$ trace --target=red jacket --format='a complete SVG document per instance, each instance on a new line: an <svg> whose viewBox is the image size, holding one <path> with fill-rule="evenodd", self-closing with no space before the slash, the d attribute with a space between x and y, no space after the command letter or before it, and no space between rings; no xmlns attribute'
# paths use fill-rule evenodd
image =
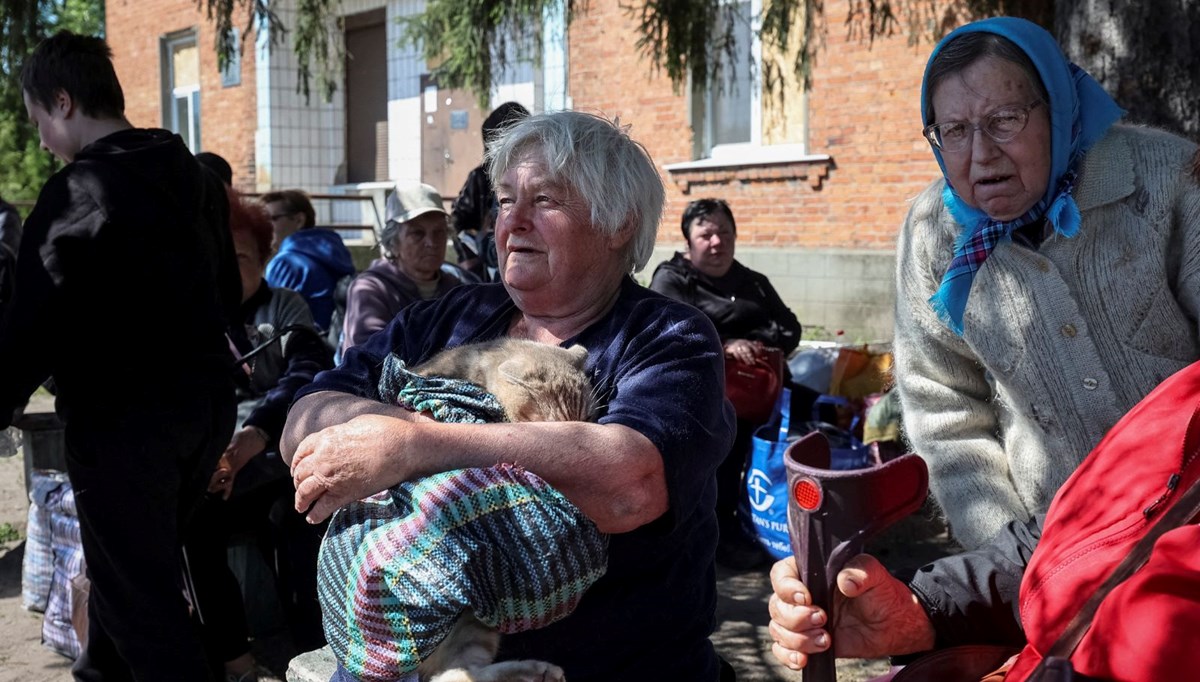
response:
<svg viewBox="0 0 1200 682"><path fill-rule="evenodd" d="M1172 376L1141 401L1110 431L1058 493L1047 514L1040 543L1027 568L1020 590L1020 612L1028 643L1009 675L1010 680L1026 680L1074 615L1149 528L1200 475L1200 363L1195 363ZM1157 542L1147 564L1108 595L1071 661L1078 672L1103 679L1154 682L1200 676L1200 528L1195 523L1169 531ZM1178 475L1174 487L1167 484Z"/></svg>

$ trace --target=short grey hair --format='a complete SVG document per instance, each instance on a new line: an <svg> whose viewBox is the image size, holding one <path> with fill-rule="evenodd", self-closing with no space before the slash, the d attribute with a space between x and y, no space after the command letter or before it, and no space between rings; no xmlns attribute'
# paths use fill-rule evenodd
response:
<svg viewBox="0 0 1200 682"><path fill-rule="evenodd" d="M645 148L628 136L628 127L599 116L575 111L560 111L531 116L501 130L488 146L485 160L489 177L496 183L513 166L532 154L543 161L552 180L566 184L576 191L589 207L592 226L607 235L616 235L622 228L631 227L636 230L625 253L630 272L641 271L651 257L664 207L665 193L659 173Z"/></svg>
<svg viewBox="0 0 1200 682"><path fill-rule="evenodd" d="M401 223L394 220L387 220L380 231L378 246L382 257L386 260L391 261L395 261L395 256L392 246L394 242L400 235L407 223Z"/></svg>
<svg viewBox="0 0 1200 682"><path fill-rule="evenodd" d="M1000 35L983 31L967 33L947 43L938 53L929 67L926 79L924 107L929 113L929 123L937 121L932 99L936 87L945 79L967 68L985 57L994 57L1014 64L1020 68L1041 99L1049 105L1049 96L1036 67L1025 51L1010 40Z"/></svg>
<svg viewBox="0 0 1200 682"><path fill-rule="evenodd" d="M381 256L386 260L395 262L396 256L393 246L410 224L421 216L416 216L412 220L401 222L394 220L387 220L378 234L378 246ZM449 217L443 213L431 212L436 215L442 215L447 222L447 228L449 231Z"/></svg>

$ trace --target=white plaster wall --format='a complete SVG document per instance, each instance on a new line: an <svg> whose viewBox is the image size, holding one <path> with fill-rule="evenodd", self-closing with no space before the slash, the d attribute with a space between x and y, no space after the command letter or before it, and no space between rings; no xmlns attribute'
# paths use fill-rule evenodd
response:
<svg viewBox="0 0 1200 682"><path fill-rule="evenodd" d="M313 94L307 102L296 90L298 62L290 46L290 37L284 36L274 45L269 45L265 33L259 39L256 81L259 105L256 150L259 168L258 191L286 188L301 188L314 192L354 192L367 189L340 183L344 177L346 121L342 91L335 92L330 103L322 100L315 81L309 84ZM343 16L386 8L387 64L387 87L388 143L388 182L419 182L421 170L420 76L428 70L416 46L402 45L399 18L422 12L425 0L343 0L339 12ZM517 61L512 53L509 70L495 75L491 98L492 107L504 101L518 101L534 112L569 107L569 95L566 91L566 35L561 20L551 13L545 23L542 56L545 66L539 69L530 61ZM295 25L296 0L276 0L271 6L287 27Z"/></svg>
<svg viewBox="0 0 1200 682"><path fill-rule="evenodd" d="M877 251L834 249L786 249L739 246L735 253L740 263L767 276L784 301L793 311L804 327L803 339L829 340L839 330L845 331L841 339L848 343L862 343L891 341L894 329L895 280L894 275L896 258L894 251ZM681 243L658 243L646 269L636 275L638 281L648 286L656 266L684 247Z"/></svg>
<svg viewBox="0 0 1200 682"><path fill-rule="evenodd" d="M417 48L401 44L401 27L397 18L419 14L424 8L424 0L391 0L388 4L387 34L388 38L388 166L390 179L399 182L419 182L421 172L421 132L420 77L426 70L426 65Z"/></svg>

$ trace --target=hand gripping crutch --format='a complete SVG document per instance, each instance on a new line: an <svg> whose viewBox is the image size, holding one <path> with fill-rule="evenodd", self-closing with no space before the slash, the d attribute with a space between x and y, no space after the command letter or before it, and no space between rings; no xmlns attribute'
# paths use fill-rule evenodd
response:
<svg viewBox="0 0 1200 682"><path fill-rule="evenodd" d="M791 543L801 578L809 588L813 604L824 609L829 616L828 629L832 632L838 615L831 608L837 574L851 558L860 553L868 539L918 509L927 496L928 474L925 462L916 455L907 454L879 466L854 470L830 470L831 454L828 440L820 432L812 432L790 445L784 456L788 479L788 524ZM835 682L837 678L833 653L832 649L809 657L803 676L804 682Z"/></svg>

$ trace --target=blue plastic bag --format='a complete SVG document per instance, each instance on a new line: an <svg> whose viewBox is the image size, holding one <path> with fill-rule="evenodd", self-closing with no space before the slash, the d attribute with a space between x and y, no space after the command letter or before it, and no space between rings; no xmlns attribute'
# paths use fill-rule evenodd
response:
<svg viewBox="0 0 1200 682"><path fill-rule="evenodd" d="M856 412L847 430L820 419L820 409L822 405L837 407L850 407L850 401L844 397L828 395L821 395L813 405L812 420L801 425L797 431L793 426L794 435L802 435L815 431L821 431L829 442L831 453L831 470L851 470L869 467L875 464L870 446L863 443L860 438L856 435L861 418Z"/></svg>
<svg viewBox="0 0 1200 682"><path fill-rule="evenodd" d="M784 388L780 393L771 420L755 431L751 443L750 459L745 479L751 530L767 552L778 560L792 555L787 523L788 493L784 454L790 443L812 431L819 430L826 435L831 447L831 468L837 470L849 470L873 466L869 446L864 445L853 433L817 419L819 407L824 404L838 404L846 399L822 395L813 406L813 420L797 424L792 418L790 389Z"/></svg>

